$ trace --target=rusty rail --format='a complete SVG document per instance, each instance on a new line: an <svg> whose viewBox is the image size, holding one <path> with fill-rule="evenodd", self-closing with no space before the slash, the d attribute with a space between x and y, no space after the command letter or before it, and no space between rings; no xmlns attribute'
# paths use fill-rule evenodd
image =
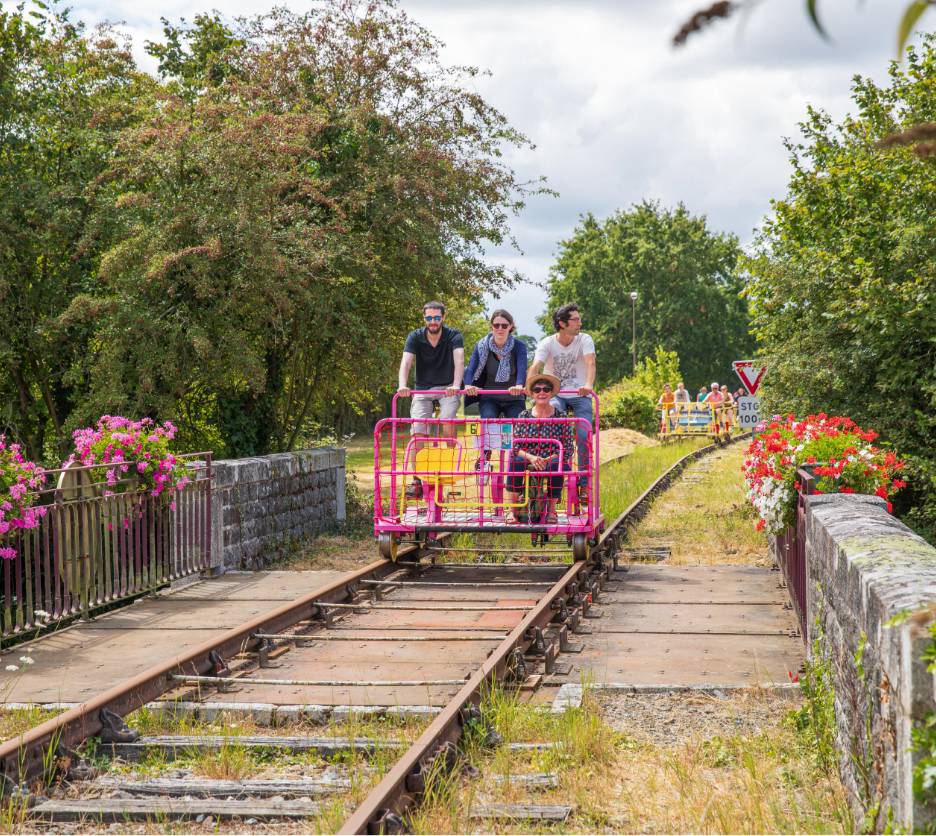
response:
<svg viewBox="0 0 936 836"><path fill-rule="evenodd" d="M351 599L356 585L365 580L380 580L398 569L398 563L380 559L272 611L243 624L175 658L152 667L125 682L0 745L0 781L5 792L27 781L44 778L51 755L66 755L105 727L101 715L106 710L123 716L174 688L174 675L218 673L219 660L256 647L263 639L256 634L282 632L304 619L317 617L320 602L335 603ZM481 685L492 676L504 676L514 651L528 648L533 639L533 629L552 621L554 604L578 594L584 574L600 574L600 557L617 546L628 524L634 523L646 513L652 498L666 488L688 463L719 447L711 444L685 456L656 480L602 535L589 560L574 564L514 629L372 793L345 824L341 832L368 832L386 811L402 811L418 797L424 769L432 761L426 754L443 749L446 741L454 743L459 739L467 707L479 703ZM420 554L420 545L401 549L400 556Z"/></svg>
<svg viewBox="0 0 936 836"><path fill-rule="evenodd" d="M638 497L604 532L588 560L573 565L493 652L488 659L407 751L343 824L338 833L351 834L403 832L403 813L421 796L436 757L445 759L461 736L464 725L472 717L472 707L478 706L485 682L504 677L516 653L526 651L533 642L535 628L541 628L553 620L558 604L578 594L579 583L587 573L601 573L604 555L610 551L613 556L629 525L633 525L646 514L653 498L667 488L678 474L691 462L720 447L716 443L691 452L675 463Z"/></svg>

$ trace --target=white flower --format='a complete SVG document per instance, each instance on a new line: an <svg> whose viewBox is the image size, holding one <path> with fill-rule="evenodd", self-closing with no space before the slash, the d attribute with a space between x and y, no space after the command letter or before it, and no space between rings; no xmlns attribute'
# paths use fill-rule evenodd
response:
<svg viewBox="0 0 936 836"><path fill-rule="evenodd" d="M17 665L15 665L11 664L6 666L6 671L14 672L20 669Z"/></svg>
<svg viewBox="0 0 936 836"><path fill-rule="evenodd" d="M34 614L38 617L46 618L50 617L50 613L46 611L39 609L34 610Z"/></svg>
<svg viewBox="0 0 936 836"><path fill-rule="evenodd" d="M28 665L34 664L34 659L29 656L22 656L18 658L22 662Z"/></svg>

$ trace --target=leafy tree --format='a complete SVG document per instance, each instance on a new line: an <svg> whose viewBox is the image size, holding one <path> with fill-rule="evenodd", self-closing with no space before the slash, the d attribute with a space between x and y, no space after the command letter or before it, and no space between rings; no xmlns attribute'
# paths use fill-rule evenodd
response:
<svg viewBox="0 0 936 836"><path fill-rule="evenodd" d="M763 392L772 408L780 411L841 413L876 429L914 463L910 490L898 496L897 505L918 528L936 534L936 457L932 451L936 431L936 237L932 223L936 213L936 159L917 157L909 148L878 149L879 140L919 122L936 121L936 35L926 35L919 50L908 49L905 67L893 62L887 87L857 77L852 88L857 113L837 124L824 112L811 109L798 142L788 142L792 171L786 198L774 203L774 217L766 223L748 267L754 331L771 368Z"/></svg>
<svg viewBox="0 0 936 836"><path fill-rule="evenodd" d="M483 246L508 240L508 218L530 191L499 158L504 147L527 142L468 85L476 70L441 65L437 40L387 2L340 1L300 16L281 9L228 28L216 17L199 16L193 28L165 26L166 43L148 45L166 82L138 127L123 133L98 195L97 238L106 248L94 290L74 301L69 315L95 329L95 350L85 369L94 384L82 410L88 415L116 409L178 419L191 447L220 436L228 454L241 455L293 448L320 427L344 421L382 401L408 330L418 323L422 302L434 296L472 311L484 292L510 284L512 274L483 260ZM81 319L83 311L107 310L100 320Z"/></svg>
<svg viewBox="0 0 936 836"><path fill-rule="evenodd" d="M7 321L0 334L0 424L23 441L32 459L58 459L67 444L68 422L84 381L69 374L85 348L88 326L59 319L74 296L93 284L94 248L84 238L92 208L87 187L101 174L113 153L116 134L133 120L131 99L146 96L147 81L136 70L128 49L105 27L86 37L80 25L71 22L67 13L48 10L25 13L22 5L11 11L0 11L0 302Z"/></svg>
<svg viewBox="0 0 936 836"><path fill-rule="evenodd" d="M682 375L678 353L671 351L667 351L658 345L653 355L646 357L639 362L636 371L629 380L634 390L640 391L656 400L662 394L664 385L668 384L675 390L678 383L682 381Z"/></svg>
<svg viewBox="0 0 936 836"><path fill-rule="evenodd" d="M725 377L732 361L749 351L746 304L738 297L744 286L737 267L740 250L735 236L709 231L704 217L693 217L681 203L673 211L645 201L602 222L587 214L568 240L561 242L558 258L548 281L548 308L539 320L546 331L552 332L551 311L572 300L580 306L586 331L595 338L598 360L598 386L620 379L631 369L632 324L630 291L637 291L637 353L639 358L657 346L678 353L688 384Z"/></svg>

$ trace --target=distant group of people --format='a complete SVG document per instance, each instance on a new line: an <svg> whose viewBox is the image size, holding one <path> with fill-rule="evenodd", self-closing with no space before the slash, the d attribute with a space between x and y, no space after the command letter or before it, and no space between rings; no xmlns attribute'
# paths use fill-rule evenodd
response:
<svg viewBox="0 0 936 836"><path fill-rule="evenodd" d="M737 398L744 394L741 388L732 394L726 385L713 382L710 387L701 386L695 402L709 404L712 408L714 420L721 426L730 431L732 424L732 410L725 407L734 407ZM672 421L674 414L687 409L676 405L692 403L691 397L683 382L678 382L675 392L669 383L664 384L664 389L656 405L661 409L661 430L665 426L667 421Z"/></svg>
<svg viewBox="0 0 936 836"><path fill-rule="evenodd" d="M457 416L464 383L465 407L478 403L481 419L545 419L566 416L569 410L575 418L593 422L592 398L596 369L595 345L592 337L582 331L582 318L577 304L565 304L553 313L554 332L539 342L529 367L527 345L515 336L514 318L507 310L497 309L489 316L490 330L474 346L466 369L464 340L460 331L445 324L446 310L444 303L432 300L423 306L424 326L411 332L406 339L398 375L398 395L412 398L410 408L414 437L428 436L428 420L434 415L434 401L439 402L439 418L449 421ZM577 447L577 469L587 471L589 463L588 431L583 424L557 423L515 423L510 471L559 471L560 465L559 448L547 438L560 442L562 453L562 470L571 470L572 447ZM562 476L548 479L549 517L555 520L555 506L562 489ZM508 480L507 488L516 502L516 493L522 489L523 478L516 476ZM413 394L408 378L415 367L414 390L442 390L441 394ZM407 496L421 496L421 486L417 478L407 489ZM440 434L451 439L455 434L455 424L442 424ZM534 401L530 409L525 405L528 393ZM583 496L586 492L584 478L579 484Z"/></svg>

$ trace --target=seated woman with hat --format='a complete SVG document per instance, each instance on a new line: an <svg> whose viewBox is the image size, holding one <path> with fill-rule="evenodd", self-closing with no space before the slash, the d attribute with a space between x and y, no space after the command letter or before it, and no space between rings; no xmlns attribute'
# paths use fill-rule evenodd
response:
<svg viewBox="0 0 936 836"><path fill-rule="evenodd" d="M516 506L519 502L519 495L524 489L526 476L522 471L545 472L555 472L560 470L560 444L561 450L562 471L570 470L575 441L575 428L571 422L527 420L522 419L541 419L564 418L549 401L561 389L558 377L544 373L535 373L527 377L526 388L533 398L532 408L522 411L514 425L514 438L510 466L512 475L508 477L506 486L508 501ZM562 475L546 477L548 502L546 524L557 523L556 506L562 492L563 480ZM509 509L506 515L506 523L517 523L517 518ZM559 442L540 440L522 440L526 439L553 439Z"/></svg>

